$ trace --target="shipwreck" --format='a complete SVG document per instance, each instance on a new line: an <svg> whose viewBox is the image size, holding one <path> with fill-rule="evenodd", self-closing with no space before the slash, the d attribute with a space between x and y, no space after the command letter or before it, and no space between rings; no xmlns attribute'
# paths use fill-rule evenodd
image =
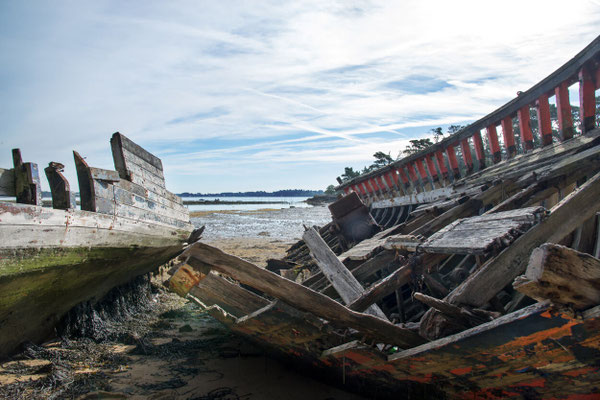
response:
<svg viewBox="0 0 600 400"><path fill-rule="evenodd" d="M307 228L302 240L291 247L284 260L271 260L266 270L200 242L192 243L180 257L169 283L172 289L196 302L234 332L260 344L271 353L354 390L378 398L532 398L591 399L600 397L600 134L596 92L600 85L600 37L564 65L505 105L427 149L338 185L345 195L329 206L333 220L325 226ZM576 119L569 97L569 86L578 85L579 105ZM556 107L557 117L551 117L550 97Z"/></svg>
<svg viewBox="0 0 600 400"><path fill-rule="evenodd" d="M29 342L38 343L53 335L55 326L75 306L85 301L97 302L110 290L154 269L178 255L189 238L193 228L189 220L189 213L180 198L166 189L161 160L118 132L110 139L115 170L106 170L89 166L83 156L73 152L79 186L80 208L75 193L62 173L64 165L53 161L44 170L50 186L52 198L51 207L43 207L40 176L37 164L22 161L20 149L13 149L13 168L0 170L0 195L14 197L16 201L0 201L0 359L8 356L17 350L21 344Z"/></svg>

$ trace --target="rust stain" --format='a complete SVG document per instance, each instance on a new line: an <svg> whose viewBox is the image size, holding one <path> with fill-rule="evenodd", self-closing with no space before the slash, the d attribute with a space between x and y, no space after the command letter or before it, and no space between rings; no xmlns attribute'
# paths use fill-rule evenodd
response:
<svg viewBox="0 0 600 400"><path fill-rule="evenodd" d="M593 367L582 367L584 368L580 368L565 372L563 374L567 376L575 377L586 374L596 372L598 371L598 369Z"/></svg>
<svg viewBox="0 0 600 400"><path fill-rule="evenodd" d="M470 373L473 369L473 368L469 366L470 367L458 368L448 371L451 373L455 375L464 375Z"/></svg>

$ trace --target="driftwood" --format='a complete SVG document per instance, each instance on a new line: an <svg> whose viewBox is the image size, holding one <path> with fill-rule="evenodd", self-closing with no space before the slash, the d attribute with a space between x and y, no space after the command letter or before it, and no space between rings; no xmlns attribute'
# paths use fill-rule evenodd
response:
<svg viewBox="0 0 600 400"><path fill-rule="evenodd" d="M530 297L540 301L549 299L556 304L572 307L578 311L600 303L600 260L592 256L560 245L546 243L532 251L525 275L516 278L513 287L520 292Z"/></svg>
<svg viewBox="0 0 600 400"><path fill-rule="evenodd" d="M238 281L279 299L298 309L310 312L339 326L354 328L379 342L395 345L406 348L423 343L424 339L417 334L407 329L396 326L386 321L371 315L354 312L324 295L258 267L237 257L227 254L216 248L198 242L187 249L184 253L183 257L189 257L187 263L200 273L200 279L210 270L214 270L230 276Z"/></svg>

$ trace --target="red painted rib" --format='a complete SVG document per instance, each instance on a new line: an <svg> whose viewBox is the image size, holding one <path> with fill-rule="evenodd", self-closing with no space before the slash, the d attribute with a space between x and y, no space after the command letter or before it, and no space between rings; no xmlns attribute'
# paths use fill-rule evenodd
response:
<svg viewBox="0 0 600 400"><path fill-rule="evenodd" d="M533 149L533 136L531 128L530 115L529 105L526 105L519 109L517 113L519 124L522 145L524 152L529 151Z"/></svg>
<svg viewBox="0 0 600 400"><path fill-rule="evenodd" d="M573 137L573 126L570 102L567 82L565 81L555 88L559 128L561 136L561 140L566 140Z"/></svg>
<svg viewBox="0 0 600 400"><path fill-rule="evenodd" d="M552 137L552 131L550 111L548 97L545 93L538 98L536 102L536 108L538 120L538 127L542 141L543 146L551 145L553 140Z"/></svg>
<svg viewBox="0 0 600 400"><path fill-rule="evenodd" d="M500 148L496 129L496 125L491 125L486 128L488 138L488 142L489 141L494 163L497 163L501 161L501 152ZM512 126L511 131L512 133Z"/></svg>
<svg viewBox="0 0 600 400"><path fill-rule="evenodd" d="M442 151L437 151L435 154L437 165L440 171L444 178L447 178L448 172Z"/></svg>
<svg viewBox="0 0 600 400"><path fill-rule="evenodd" d="M480 170L484 168L485 168L485 154L484 147L482 139L481 134L480 132L476 132L473 136L473 141L477 159L478 159L479 164L479 168Z"/></svg>
<svg viewBox="0 0 600 400"><path fill-rule="evenodd" d="M581 128L583 133L587 132L594 129L596 125L595 118L596 99L595 98L595 85L592 79L592 76L588 68L582 68L579 73L579 78L580 86L579 90L580 104L580 108Z"/></svg>
<svg viewBox="0 0 600 400"><path fill-rule="evenodd" d="M418 181L418 179L412 163L408 163L406 166L409 173L410 178L412 182L416 184Z"/></svg>
<svg viewBox="0 0 600 400"><path fill-rule="evenodd" d="M464 162L467 167L467 173L471 173L473 169L473 160L472 158L470 145L467 137L460 142L462 151L463 157Z"/></svg>
<svg viewBox="0 0 600 400"><path fill-rule="evenodd" d="M426 155L426 161L428 170L434 181L438 181L438 173L435 167L435 166L432 154L431 153Z"/></svg>
<svg viewBox="0 0 600 400"><path fill-rule="evenodd" d="M501 124L503 133L503 137L505 146L507 153L509 159L516 155L516 148L514 135L512 122L512 118L509 116L502 119Z"/></svg>
<svg viewBox="0 0 600 400"><path fill-rule="evenodd" d="M405 172L403 168L398 168L397 170L404 186L407 186L409 182L408 177L407 177Z"/></svg>
<svg viewBox="0 0 600 400"><path fill-rule="evenodd" d="M456 156L455 150L453 144L447 146L446 151L446 152L450 166L453 171L455 177L459 177L460 176L459 172L458 163Z"/></svg>

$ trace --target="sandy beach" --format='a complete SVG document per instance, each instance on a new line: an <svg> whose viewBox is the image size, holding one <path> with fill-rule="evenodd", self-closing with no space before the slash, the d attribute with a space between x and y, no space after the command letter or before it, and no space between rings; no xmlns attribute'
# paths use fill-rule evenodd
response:
<svg viewBox="0 0 600 400"><path fill-rule="evenodd" d="M89 339L54 339L40 346L31 346L23 353L0 365L0 398L21 399L37 398L120 399L238 399L248 400L277 399L358 399L362 398L308 377L264 355L261 349L231 334L218 322L203 312L195 305L165 290L160 284L160 276L156 276L150 301L140 310L123 321L111 325L112 335L108 340L96 341ZM237 221L231 217L241 213L220 213L210 212L194 217L195 224L208 226L203 241L259 265L265 265L267 258L281 258L302 229L302 223L328 219L323 209L314 208L299 212L294 209L253 211L251 219L246 212ZM236 224L241 234L235 238L227 229L224 234L211 234L227 214L226 223ZM301 228L284 234L284 226L293 224L294 217ZM271 221L272 229L268 230L254 229L267 226L265 221Z"/></svg>

